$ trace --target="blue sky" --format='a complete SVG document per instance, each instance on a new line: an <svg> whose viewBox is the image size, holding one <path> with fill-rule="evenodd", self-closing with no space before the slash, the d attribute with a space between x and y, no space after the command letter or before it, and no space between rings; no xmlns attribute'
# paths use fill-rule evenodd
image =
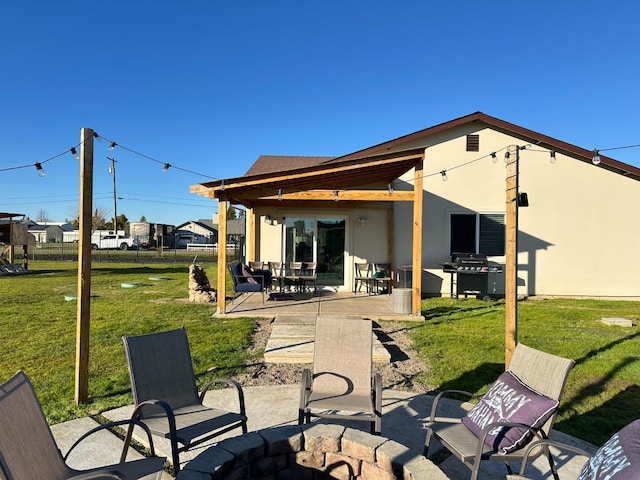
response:
<svg viewBox="0 0 640 480"><path fill-rule="evenodd" d="M34 166L80 143L80 129L87 127L127 148L107 151L108 141L96 142L94 162L94 206L113 214L113 187L107 156L116 158L118 210L134 222L144 215L151 222L177 224L191 219L210 218L218 203L189 193L189 186L211 178L241 177L259 155L341 155L478 111L592 150L640 144L638 78L640 63L640 3L629 1L425 1L194 1L111 1L107 2L23 0L3 3L0 18L0 211L24 213L35 219L42 210L55 222L76 216L79 191L79 162L68 153L43 164L47 176L37 177ZM611 157L640 167L640 147L607 152ZM164 162L180 167L161 173Z"/></svg>

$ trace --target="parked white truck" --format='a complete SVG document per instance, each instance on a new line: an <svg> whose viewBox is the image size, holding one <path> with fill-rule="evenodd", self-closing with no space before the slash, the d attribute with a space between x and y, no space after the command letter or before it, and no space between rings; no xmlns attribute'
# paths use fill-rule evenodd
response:
<svg viewBox="0 0 640 480"><path fill-rule="evenodd" d="M124 235L115 234L111 233L107 234L97 233L92 234L91 246L92 250L105 249L115 249L126 250L134 248L137 248L136 241L134 238Z"/></svg>

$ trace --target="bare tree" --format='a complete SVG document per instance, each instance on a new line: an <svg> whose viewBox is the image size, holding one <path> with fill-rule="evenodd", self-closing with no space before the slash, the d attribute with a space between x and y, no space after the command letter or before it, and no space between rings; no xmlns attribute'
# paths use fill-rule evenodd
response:
<svg viewBox="0 0 640 480"><path fill-rule="evenodd" d="M92 216L92 230L102 230L108 228L107 219L108 212L106 208L102 207L98 207L94 209L94 213Z"/></svg>
<svg viewBox="0 0 640 480"><path fill-rule="evenodd" d="M36 222L50 222L51 220L49 216L46 211L47 210L41 209L40 209L36 217Z"/></svg>

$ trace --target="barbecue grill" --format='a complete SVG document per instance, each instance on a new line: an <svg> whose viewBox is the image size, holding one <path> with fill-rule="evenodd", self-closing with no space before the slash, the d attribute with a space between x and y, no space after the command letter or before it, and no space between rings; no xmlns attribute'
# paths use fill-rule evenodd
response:
<svg viewBox="0 0 640 480"><path fill-rule="evenodd" d="M502 266L494 263L489 264L486 255L473 253L453 253L450 260L442 263L443 272L451 274L450 287L451 297L458 299L460 294L467 296L472 295L487 300L489 299L488 274L502 273ZM492 294L496 293L495 280L492 286Z"/></svg>

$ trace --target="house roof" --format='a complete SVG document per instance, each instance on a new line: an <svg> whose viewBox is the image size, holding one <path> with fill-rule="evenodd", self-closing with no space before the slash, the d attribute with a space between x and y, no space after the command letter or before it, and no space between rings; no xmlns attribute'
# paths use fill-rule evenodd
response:
<svg viewBox="0 0 640 480"><path fill-rule="evenodd" d="M378 154L360 158L350 158L312 157L307 166L291 168L286 170L269 171L259 174L203 183L191 186L192 192L241 204L246 204L253 200L260 198L275 202L280 190L285 194L314 191L344 191L358 186L381 184L385 187L415 166L417 160L421 160L424 154L424 148L421 148Z"/></svg>
<svg viewBox="0 0 640 480"><path fill-rule="evenodd" d="M198 221L190 220L188 221L183 223L177 226L176 225L176 229L181 229L187 225L192 224L196 225L202 228L203 229L213 233L217 231L217 229L214 225L205 223L202 221Z"/></svg>
<svg viewBox="0 0 640 480"><path fill-rule="evenodd" d="M312 167L337 157L317 156L288 156L266 155L261 155L249 169L244 176L250 176L263 174L267 174L299 168Z"/></svg>
<svg viewBox="0 0 640 480"><path fill-rule="evenodd" d="M414 145L422 139L464 126L476 124L480 127L487 126L535 146L558 152L581 161L591 163L594 152L479 112L470 114L339 157L260 156L245 176L203 183L191 187L191 192L244 205L258 198L274 200L279 192L301 192L315 190L341 190L363 185L391 183L414 166L416 161L423 156L425 146L403 150L408 145ZM640 169L600 154L601 162L599 167L640 181Z"/></svg>
<svg viewBox="0 0 640 480"><path fill-rule="evenodd" d="M505 121L478 111L474 113L421 130L345 155L341 159L357 158L383 152L387 152L424 137L438 134L457 127L474 123L483 123L491 126L494 130L520 138L524 141L538 147L546 148L589 163L592 161L593 151L585 149L531 130ZM607 156L600 154L601 162L599 166L640 181L640 168L621 162Z"/></svg>

